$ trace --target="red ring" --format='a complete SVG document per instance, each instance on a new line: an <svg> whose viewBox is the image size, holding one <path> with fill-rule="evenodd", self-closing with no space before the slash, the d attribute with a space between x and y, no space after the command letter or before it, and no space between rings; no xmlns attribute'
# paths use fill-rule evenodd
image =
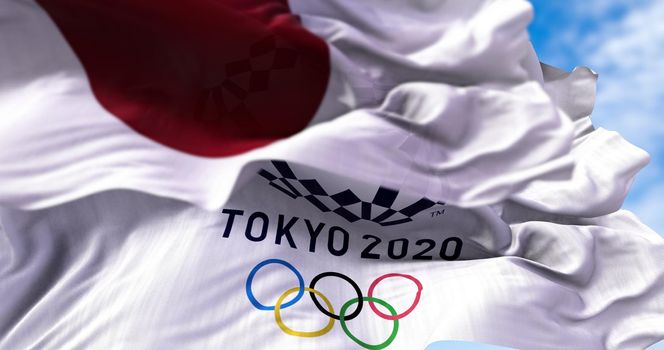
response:
<svg viewBox="0 0 664 350"><path fill-rule="evenodd" d="M402 318L406 316L413 311L419 302L421 294L423 287L421 283L418 279L413 276L405 274L393 273L389 273L379 277L373 281L369 288L368 293L368 297L372 298L375 287L384 279L392 277L403 277L412 281L417 285L418 291L415 297L413 304L404 312L400 314L394 315L389 315L385 314L378 310L373 301L368 301L369 305L373 311L375 313L380 317L387 320L397 320Z"/></svg>

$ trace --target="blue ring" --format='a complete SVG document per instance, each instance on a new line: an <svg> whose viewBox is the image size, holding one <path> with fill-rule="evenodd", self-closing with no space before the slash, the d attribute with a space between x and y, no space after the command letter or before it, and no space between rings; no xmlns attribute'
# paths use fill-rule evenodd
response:
<svg viewBox="0 0 664 350"><path fill-rule="evenodd" d="M298 279L299 286L299 290L295 297L290 301L281 305L282 309L292 306L301 299L305 292L304 279L297 269L289 263L280 259L267 259L256 265L249 273L246 283L246 293L249 300L258 310L274 310L276 306L266 306L260 303L254 296L251 287L255 274L263 267L269 264L280 264L288 268L295 274Z"/></svg>

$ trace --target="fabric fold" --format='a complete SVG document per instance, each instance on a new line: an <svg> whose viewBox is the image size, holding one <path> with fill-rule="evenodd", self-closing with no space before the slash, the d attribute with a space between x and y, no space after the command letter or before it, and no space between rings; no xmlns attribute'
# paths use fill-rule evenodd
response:
<svg viewBox="0 0 664 350"><path fill-rule="evenodd" d="M0 182L0 204L25 208L42 208L110 189L131 189L191 202L208 209L220 208L237 185L247 181L240 176L260 166L254 162L278 159L301 163L330 173L409 191L463 207L499 202L535 179L562 178L571 171L570 149L573 131L564 111L559 111L540 85L532 81L520 62L533 55L525 30L532 8L524 1L511 1L427 4L411 3L385 8L375 7L379 17L398 11L406 13L404 31L357 16L350 2L291 4L293 10L302 15L304 26L328 41L332 54L332 64L336 70L335 52L364 74L349 73L344 76L374 82L388 81L384 95L378 95L370 104L366 98L355 96L356 83L350 82L348 99L361 102L348 105L349 112L313 118L312 126L293 136L241 154L225 157L201 157L168 146L137 131L117 118L115 110L100 102L101 96L90 87L94 73L69 45L73 42L61 33L45 12L32 2L9 1L3 5L3 29L0 39L8 49L0 62L3 84L0 109L5 117L0 123ZM412 43L403 35L422 31L416 24L421 16L441 16L439 23ZM330 22L317 31L306 23L308 16L328 16ZM331 82L326 95L340 96ZM159 117L154 122L168 129L170 124ZM178 139L194 137L184 130ZM324 101L318 112L327 114ZM340 25L347 30L334 35ZM152 92L161 93L156 82ZM355 43L367 44L360 50Z"/></svg>
<svg viewBox="0 0 664 350"><path fill-rule="evenodd" d="M647 164L649 156L614 132L591 125L597 75L587 67L565 72L539 62L526 33L533 6L522 0L429 1L279 0L226 1L126 0L5 0L0 8L0 227L0 349L46 348L217 349L417 349L437 340L462 339L519 348L552 350L644 348L664 336L664 239L620 207L637 172Z"/></svg>
<svg viewBox="0 0 664 350"><path fill-rule="evenodd" d="M561 181L535 180L522 191L513 195L512 199L542 211L553 213L586 217L593 217L605 215L620 209L636 174L649 163L650 157L646 152L628 142L619 133L601 128L595 129L592 124L591 115L595 100L597 74L586 68L576 68L570 73L543 64L544 87L556 104L574 123L574 142L570 153L575 165L571 178Z"/></svg>

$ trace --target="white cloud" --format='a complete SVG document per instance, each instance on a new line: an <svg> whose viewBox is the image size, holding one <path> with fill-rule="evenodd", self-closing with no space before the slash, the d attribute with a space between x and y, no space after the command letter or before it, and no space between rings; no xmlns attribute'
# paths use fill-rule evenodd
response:
<svg viewBox="0 0 664 350"><path fill-rule="evenodd" d="M619 131L629 140L650 151L655 158L661 159L664 146L664 25L664 2L653 2L631 10L627 16L616 22L608 22L582 41L581 55L587 57L592 68L600 73L598 98L593 119L596 124Z"/></svg>
<svg viewBox="0 0 664 350"><path fill-rule="evenodd" d="M592 16L598 18L603 18L615 11L620 11L647 3L647 0L587 0L583 1L574 1L572 8L576 13L577 15L588 16Z"/></svg>

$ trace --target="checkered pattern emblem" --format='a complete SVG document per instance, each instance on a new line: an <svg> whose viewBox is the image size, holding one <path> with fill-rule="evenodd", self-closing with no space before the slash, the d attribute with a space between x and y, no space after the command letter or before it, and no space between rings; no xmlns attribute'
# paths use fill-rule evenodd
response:
<svg viewBox="0 0 664 350"><path fill-rule="evenodd" d="M398 209L393 207L399 193L397 190L379 187L373 199L369 202L362 200L351 190L347 189L337 193L328 193L316 179L300 179L285 161L271 161L278 175L265 169L261 169L258 174L269 181L269 185L293 199L303 198L323 212L333 212L352 223L361 220L368 220L384 226L389 226L401 224L413 221L412 217L421 212L438 204L444 205L444 202L436 202L424 197L410 204Z"/></svg>
<svg viewBox="0 0 664 350"><path fill-rule="evenodd" d="M202 115L207 103L211 100L215 105L218 112L224 115L235 115L252 116L247 105L247 100L252 94L269 90L271 74L275 71L293 68L297 62L299 54L296 50L282 45L278 45L276 37L271 35L264 38L250 46L247 58L227 63L224 67L225 77L220 84L209 88L202 94L196 111L196 115Z"/></svg>

